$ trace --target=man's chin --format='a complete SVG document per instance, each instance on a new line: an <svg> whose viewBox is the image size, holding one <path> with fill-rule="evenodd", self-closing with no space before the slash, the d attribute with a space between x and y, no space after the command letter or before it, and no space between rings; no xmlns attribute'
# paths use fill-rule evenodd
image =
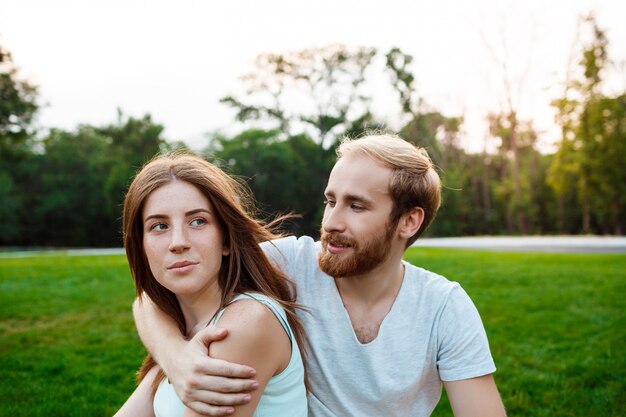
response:
<svg viewBox="0 0 626 417"><path fill-rule="evenodd" d="M335 254L330 253L325 250L323 250L318 260L318 264L322 272L334 278L345 278L353 275L351 270L353 269L349 265L345 265L347 260L346 259L340 260L341 255Z"/></svg>

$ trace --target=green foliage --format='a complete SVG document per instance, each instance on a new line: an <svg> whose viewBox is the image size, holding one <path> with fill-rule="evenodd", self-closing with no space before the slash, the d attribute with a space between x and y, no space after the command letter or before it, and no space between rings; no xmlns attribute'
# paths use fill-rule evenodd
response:
<svg viewBox="0 0 626 417"><path fill-rule="evenodd" d="M0 170L0 202L3 202L0 205L0 228L3 232L4 237L0 241L0 242L5 241L10 242L18 238L21 230L18 220L17 213L20 206L20 197L17 191L13 180L9 174Z"/></svg>
<svg viewBox="0 0 626 417"><path fill-rule="evenodd" d="M626 212L626 94L611 96L602 94L602 81L610 62L607 55L608 41L592 19L586 21L592 40L582 49L578 71L562 96L554 101L563 139L555 155L541 155L536 148L537 133L530 122L518 119L514 108L488 116L491 131L486 139L497 146L496 153L469 154L459 146L463 130L463 117L450 117L424 104L416 89L412 57L393 47L384 57L384 69L399 101L400 136L428 150L443 180L443 204L438 217L427 232L430 236L524 234L625 233ZM378 53L374 48L350 48L338 45L277 54L263 54L258 57L253 71L241 78L246 94L226 97L221 101L235 109L246 130L231 137L217 136L209 141L205 156L234 174L245 178L268 218L286 212L297 212L303 217L287 225L291 233L317 235L323 209L321 202L325 183L335 158L334 149L340 136L356 137L382 125L368 107L374 97L366 88L366 78L376 77ZM117 122L103 126L82 125L70 132L52 128L46 135L35 136L32 121L38 108L36 87L20 79L7 51L0 50L0 226L0 246L119 246L122 196L139 166L160 151L181 147L181 143L168 143L163 137L163 127L147 115L139 119L119 114ZM271 130L257 128L261 126L276 126Z"/></svg>
<svg viewBox="0 0 626 417"><path fill-rule="evenodd" d="M303 217L294 220L289 226L292 233L316 236L318 232L323 208L321 202L327 177L334 160L334 154L322 148L310 138L304 135L290 137L285 140L279 140L280 132L276 130L269 131L252 129L243 132L233 138L215 137L206 152L208 159L223 167L227 171L245 179L255 198L262 206L263 211L275 216L281 213L293 212Z"/></svg>
<svg viewBox="0 0 626 417"><path fill-rule="evenodd" d="M308 133L323 148L332 147L337 138L361 125L374 125L369 108L370 97L364 93L365 73L370 67L377 52L374 48L365 47L350 49L342 45L333 45L323 48L313 48L279 54L261 54L256 58L254 70L242 77L247 93L245 98L223 97L221 101L237 110L236 119L243 122L248 121L266 120L277 123L277 127L282 134L288 137ZM303 109L298 112L291 111L294 102L298 103L297 107Z"/></svg>
<svg viewBox="0 0 626 417"><path fill-rule="evenodd" d="M403 53L399 48L394 47L385 55L387 67L391 73L393 87L398 92L402 110L405 114L416 114L413 108L415 92L414 85L415 78L409 67L413 61L413 56Z"/></svg>
<svg viewBox="0 0 626 417"><path fill-rule="evenodd" d="M25 142L29 139L31 132L31 123L39 107L37 100L37 87L25 81L18 78L18 71L12 61L11 54L0 46L0 165L4 166L20 157L24 150Z"/></svg>
<svg viewBox="0 0 626 417"><path fill-rule="evenodd" d="M97 247L121 245L121 217L124 194L137 169L147 160L166 147L166 142L161 138L162 126L153 123L148 115L141 119L123 118L121 114L118 123L101 127L81 126L74 132L52 129L40 143L41 153L30 153L17 167L14 172L15 184L20 186L23 192L14 200L19 201L19 210L8 212L21 230L29 233L15 233L0 237L0 242L16 245L45 246L84 246Z"/></svg>
<svg viewBox="0 0 626 417"><path fill-rule="evenodd" d="M55 246L62 245L66 242L78 241L87 246L97 246L103 235L107 229L114 229L115 223L101 217L101 207L103 183L107 175L107 168L104 157L107 145L106 139L87 127L82 127L76 134L54 130L43 141L45 155L34 155L32 163L36 168L31 179L31 188L34 192L26 196L25 205L31 208L25 219L25 225L37 238L37 242Z"/></svg>
<svg viewBox="0 0 626 417"><path fill-rule="evenodd" d="M626 151L626 94L610 97L601 94L602 78L608 64L607 46L608 42L602 30L598 27L594 18L590 16L585 21L586 27L591 30L592 39L583 49L580 64L580 74L567 85L564 96L552 102L559 112L557 118L562 130L562 141L549 170L548 183L562 200L576 200L577 205L569 206L569 210L580 210L576 217L580 219L578 230L586 233L593 232L623 234L626 223L626 173L623 162ZM566 209L561 210L561 223L565 223Z"/></svg>
<svg viewBox="0 0 626 417"><path fill-rule="evenodd" d="M406 258L414 264L432 270L460 283L476 304L486 329L497 368L495 378L509 416L583 416L616 417L626 414L626 358L621 352L626 341L625 314L621 297L626 289L626 256L622 254L602 255L512 253L431 249L409 249ZM135 292L124 256L79 256L44 255L25 258L0 258L0 390L4 395L0 416L62 415L67 416L110 416L119 408L134 388L134 375L145 353L134 329L130 307ZM445 399L435 410L434 416L452 416Z"/></svg>
<svg viewBox="0 0 626 417"><path fill-rule="evenodd" d="M3 232L0 236L0 244L15 241L23 231L17 215L23 204L19 185L16 180L15 173L19 165L30 153L29 141L33 132L32 121L39 107L37 100L37 88L26 81L19 79L17 69L14 65L10 53L0 46L0 228Z"/></svg>

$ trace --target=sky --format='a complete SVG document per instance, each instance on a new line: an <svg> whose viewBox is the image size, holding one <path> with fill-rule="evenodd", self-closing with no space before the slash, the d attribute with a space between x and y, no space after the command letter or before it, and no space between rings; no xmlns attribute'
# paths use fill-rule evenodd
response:
<svg viewBox="0 0 626 417"><path fill-rule="evenodd" d="M0 0L0 45L10 51L22 77L39 86L42 107L37 122L41 128L75 129L78 124L103 125L117 121L117 108L134 118L149 113L155 122L163 124L167 140L183 140L196 150L206 145L206 134L214 131L235 132L242 127L235 123L233 110L218 102L220 98L241 90L240 76L252 70L255 57L262 53L278 53L339 43L349 47L372 46L384 52L395 46L414 57L413 67L418 92L428 107L449 116L465 116L464 145L473 152L483 149L486 113L502 110L506 96L502 87L505 73L512 86L513 99L520 118L532 120L540 135L540 145L548 150L558 137L550 101L562 94L568 66L573 56L579 16L594 11L600 27L606 30L609 42L609 57L623 66L608 80L608 92L626 90L626 2L619 0L523 1L498 0L388 0L384 1L350 0L280 0L218 2L194 0L161 1L157 0ZM390 128L397 128L397 98L382 89L374 92L373 111L389 121ZM379 72L373 86L388 84L388 75Z"/></svg>

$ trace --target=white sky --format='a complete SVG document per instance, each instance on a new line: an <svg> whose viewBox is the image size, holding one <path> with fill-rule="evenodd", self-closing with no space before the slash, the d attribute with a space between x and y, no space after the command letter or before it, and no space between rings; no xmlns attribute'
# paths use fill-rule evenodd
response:
<svg viewBox="0 0 626 417"><path fill-rule="evenodd" d="M39 85L42 101L46 104L39 116L39 126L73 129L80 123L103 124L115 121L118 106L128 115L139 117L147 113L166 127L165 136L171 140L183 139L195 149L205 145L204 133L217 129L230 131L234 124L233 112L217 100L239 90L238 76L250 71L258 53L282 52L339 43L351 46L373 46L384 52L395 45L413 56L418 92L427 104L449 116L466 115L467 148L479 151L486 128L483 120L488 111L497 111L503 101L501 63L506 61L514 85L519 93L515 97L521 118L533 119L545 146L557 137L549 102L561 93L579 15L594 10L601 28L606 30L610 44L609 55L615 61L626 63L626 2L621 0L522 1L498 0L405 0L368 1L364 0L274 0L254 1L232 0L223 2L183 0L174 1L122 0L0 0L0 43L11 52L22 76ZM398 100L383 92L375 96L374 111L392 123ZM615 89L626 89L625 67L610 82ZM380 73L382 80L372 80L374 84L385 85L388 75Z"/></svg>

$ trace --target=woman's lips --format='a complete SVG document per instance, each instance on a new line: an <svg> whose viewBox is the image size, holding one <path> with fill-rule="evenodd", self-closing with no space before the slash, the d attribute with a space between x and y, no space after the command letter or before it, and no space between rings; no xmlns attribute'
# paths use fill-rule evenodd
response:
<svg viewBox="0 0 626 417"><path fill-rule="evenodd" d="M191 270L198 264L197 262L187 261L183 261L181 262L177 262L173 264L169 265L167 269L173 272L182 273L187 272Z"/></svg>

